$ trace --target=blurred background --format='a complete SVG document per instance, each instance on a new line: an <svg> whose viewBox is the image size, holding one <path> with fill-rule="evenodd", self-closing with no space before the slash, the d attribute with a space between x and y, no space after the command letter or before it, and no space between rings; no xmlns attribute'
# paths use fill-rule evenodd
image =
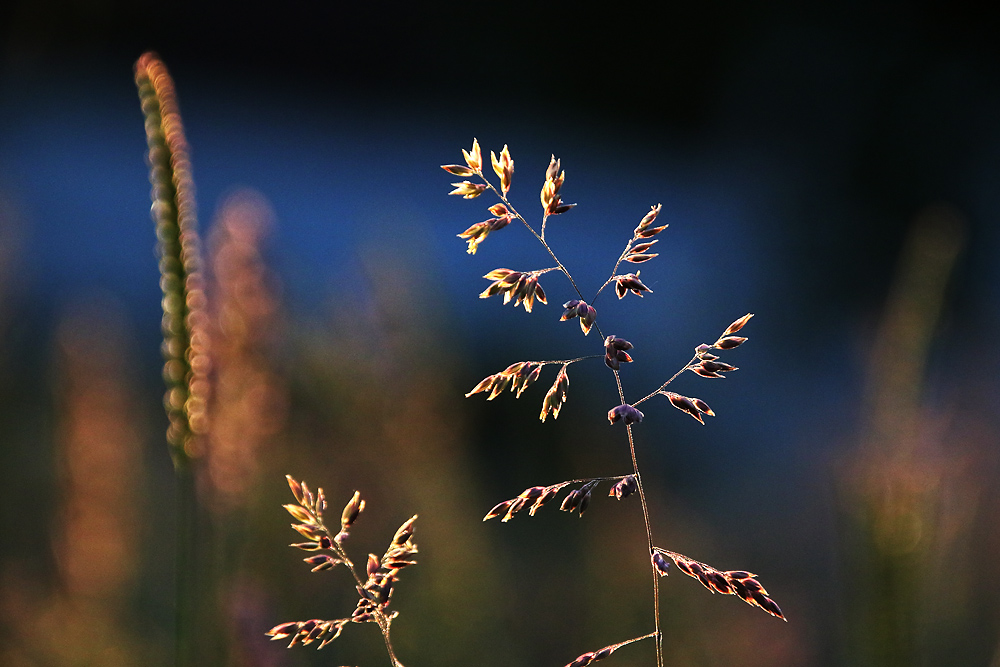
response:
<svg viewBox="0 0 1000 667"><path fill-rule="evenodd" d="M368 504L347 545L357 561L383 549L400 523L416 512L419 565L406 571L394 597L396 650L405 665L564 665L575 655L651 631L649 576L638 499L613 502L600 488L582 521L551 508L506 523L479 521L490 507L532 485L631 471L623 428L606 424L617 391L600 362L578 365L559 421L536 419L553 368L521 398L462 398L478 381L516 361L599 353L598 341L557 320L572 291L555 273L542 278L550 303L531 314L476 297L492 268L538 269L551 263L523 227L495 232L473 257L457 236L496 200L446 197L454 178L440 171L477 137L486 152L509 145L517 169L510 198L534 222L546 165L554 152L568 175L561 194L579 207L550 221L547 237L586 294L596 291L649 205L663 203L660 256L641 268L652 295L597 301L600 325L637 346L621 377L630 401L654 389L737 317L754 311L747 344L723 357L742 369L722 382L682 376L674 390L705 399L718 415L702 427L662 401L650 401L635 432L659 545L721 568L754 571L790 620L787 624L677 574L661 580L664 647L669 665L1000 665L1000 417L996 328L1000 323L1000 46L997 20L977 3L664 3L653 8L412 3L128 3L117 0L13 0L0 9L0 663L7 665L165 665L173 663L175 486L164 435L159 289L142 120L131 67L142 51L159 51L175 79L193 161L213 329L214 387L209 450L199 474L200 654L207 665L376 665L387 660L374 627L353 626L323 652L269 643L263 633L278 622L347 616L356 598L345 572L309 574L288 528L286 472L326 490L336 511L358 488ZM653 665L653 646L647 641L618 651L608 664Z"/></svg>

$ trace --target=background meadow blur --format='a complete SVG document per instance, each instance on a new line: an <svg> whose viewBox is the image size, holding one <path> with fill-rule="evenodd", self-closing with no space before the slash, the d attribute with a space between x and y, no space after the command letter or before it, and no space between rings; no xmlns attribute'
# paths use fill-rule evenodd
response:
<svg viewBox="0 0 1000 667"><path fill-rule="evenodd" d="M606 425L616 391L600 367L575 366L567 404L558 422L536 420L548 376L517 402L509 393L488 404L462 394L513 361L591 354L596 343L557 318L571 291L554 276L543 282L551 303L530 315L477 297L489 269L548 266L540 246L515 225L491 236L472 257L456 234L481 219L492 200L446 197L452 177L440 171L477 137L487 152L508 144L517 166L511 200L532 216L551 152L567 170L564 199L580 206L551 222L548 239L587 293L599 287L638 220L659 201L669 227L642 277L654 294L598 304L603 328L634 342L636 363L622 370L627 398L644 396L743 313L754 312L747 344L726 357L742 369L722 383L684 377L676 390L705 399L719 415L702 427L663 403L649 408L636 434L659 544L722 568L755 571L790 620L786 624L677 575L663 581L664 646L669 665L1000 665L1000 386L995 332L1000 324L1000 25L974 3L840 3L833 7L725 2L625 11L612 7L358 3L225 4L14 0L0 14L0 665L164 665L172 663L175 498L162 406L160 302L142 119L130 67L145 49L159 51L175 80L192 155L212 312L215 388L209 457L199 483L204 665L386 664L375 628L355 625L323 652L268 643L263 633L278 622L349 614L355 594L342 572L312 574L289 544L286 473L324 487L336 509L358 488L368 504L347 545L356 559L382 550L400 522L418 512L419 566L407 571L394 597L396 649L405 665L562 665L583 652L650 631L648 569L638 502L595 499L582 521L550 509L503 524L479 521L490 507L531 485L630 471L623 430ZM654 647L644 642L614 655L617 665L651 665Z"/></svg>

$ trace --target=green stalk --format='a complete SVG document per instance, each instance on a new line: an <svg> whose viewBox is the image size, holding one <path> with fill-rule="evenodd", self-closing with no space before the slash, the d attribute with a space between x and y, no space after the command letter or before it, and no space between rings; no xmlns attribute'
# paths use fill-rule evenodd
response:
<svg viewBox="0 0 1000 667"><path fill-rule="evenodd" d="M163 373L167 388L164 403L169 425L166 436L177 479L176 625L175 630L176 665L195 665L196 591L196 551L197 499L195 495L194 470L206 425L207 363L205 329L205 298L201 280L193 181L191 176L189 155L172 81L164 65L154 53L145 53L135 64L135 78L145 122L150 173L152 208L151 213L158 239L160 283L163 294L163 352L165 360Z"/></svg>

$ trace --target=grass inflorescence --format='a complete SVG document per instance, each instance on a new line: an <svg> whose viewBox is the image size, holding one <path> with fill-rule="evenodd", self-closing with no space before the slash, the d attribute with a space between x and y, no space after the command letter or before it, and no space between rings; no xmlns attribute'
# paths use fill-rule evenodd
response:
<svg viewBox="0 0 1000 667"><path fill-rule="evenodd" d="M363 578L343 547L351 529L365 507L365 502L356 491L341 512L339 528L335 534L325 525L324 514L327 504L323 488L318 488L314 495L306 483L287 476L288 484L297 503L283 506L297 522L291 527L307 541L294 543L289 546L314 554L303 559L311 568L312 572L331 570L339 566L346 568L354 579L359 598L355 608L350 616L331 620L314 619L281 623L265 633L275 641L291 637L289 648L297 644L308 645L318 641L317 648L323 648L339 636L349 623L375 623L379 628L393 667L403 667L395 654L390 635L392 622L399 613L388 609L400 572L406 567L417 563L413 558L418 551L413 536L416 515L405 521L395 533L385 553L381 557L369 553Z"/></svg>
<svg viewBox="0 0 1000 667"><path fill-rule="evenodd" d="M601 481L612 484L608 494L619 500L638 494L644 519L646 547L650 556L653 632L581 655L566 666L581 667L608 656L616 648L645 639L655 639L657 667L663 667L659 582L671 562L684 573L698 580L713 593L731 594L783 620L785 615L752 573L740 570L724 571L656 545L651 527L650 509L638 460L633 429L645 416L637 406L659 395L667 399L670 405L704 424L704 417L716 415L704 400L667 390L674 380L689 371L703 378L721 378L738 368L720 359L721 354L740 346L748 338L737 335L754 316L748 313L732 322L714 342L696 345L692 358L657 388L636 401L627 401L620 373L621 364L632 363L632 342L603 332L595 302L604 290L612 285L619 300L630 294L640 297L653 293L640 278L640 272L619 272L623 264L644 264L659 256L654 247L667 225L656 223L663 206L653 205L637 224L604 283L589 298L583 293L572 273L560 259L546 239L547 225L553 216L565 214L577 205L564 203L561 192L566 178L559 159L551 157L539 196L543 212L537 228L520 214L509 199L515 164L506 144L498 155L490 151L490 163L499 183L488 178L479 142L474 140L471 150L462 150L465 164L441 165L447 173L465 179L454 184L450 194L473 200L489 192L501 200L487 207L492 217L474 224L458 235L468 243L467 253L474 254L489 235L518 222L542 245L556 266L535 269L496 268L483 275L491 284L479 296L483 299L502 295L503 301L531 312L536 303L548 304L548 296L540 281L545 274L562 273L570 286L574 297L564 303L559 321L577 320L585 337L594 329L602 339L603 353L556 361L520 360L480 381L466 396L484 392L491 401L508 389L518 398L540 377L545 366L559 365L554 381L542 402L540 420L557 419L569 393L569 366L599 358L612 373L621 404L611 407L606 415L611 424L623 423L633 470L625 475L580 479L530 487L515 497L496 504L483 519L501 518L504 523L524 509L532 517L543 505L565 492L559 509L582 516Z"/></svg>

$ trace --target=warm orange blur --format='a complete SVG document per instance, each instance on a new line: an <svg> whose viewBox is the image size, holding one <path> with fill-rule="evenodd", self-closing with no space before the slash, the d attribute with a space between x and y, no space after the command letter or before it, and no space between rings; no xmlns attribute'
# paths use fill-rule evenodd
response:
<svg viewBox="0 0 1000 667"><path fill-rule="evenodd" d="M141 540L139 518L146 509L139 491L144 483L141 448L142 423L138 418L129 370L124 319L116 305L98 298L80 304L61 321L56 340L56 401L60 408L56 434L60 505L52 530L52 552L57 569L56 586L46 595L40 595L45 585L13 567L5 572L1 614L18 632L0 656L4 665L140 664L134 639L122 626L127 619L131 590L135 583Z"/></svg>
<svg viewBox="0 0 1000 667"><path fill-rule="evenodd" d="M211 429L208 440L207 467L203 488L210 508L222 513L246 505L248 490L258 482L260 456L283 426L288 399L284 381L273 369L275 353L286 317L280 310L280 287L276 277L267 267L262 256L264 243L273 223L273 212L265 199L253 191L241 191L230 196L219 209L209 240L209 306L213 364L213 396L210 409Z"/></svg>

